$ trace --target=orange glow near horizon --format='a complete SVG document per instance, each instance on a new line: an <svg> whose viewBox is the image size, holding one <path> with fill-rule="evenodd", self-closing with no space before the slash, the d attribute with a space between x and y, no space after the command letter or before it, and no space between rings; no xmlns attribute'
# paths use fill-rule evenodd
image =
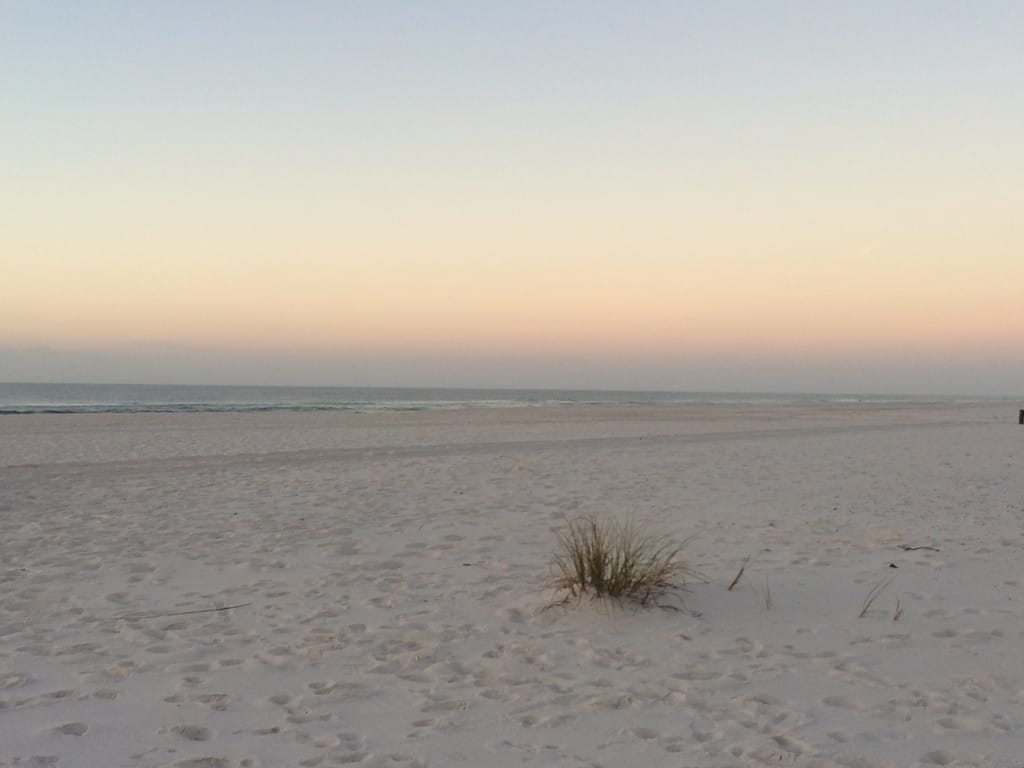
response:
<svg viewBox="0 0 1024 768"><path fill-rule="evenodd" d="M1024 322L1015 286L1024 285L1024 269L1011 267L997 285L957 270L940 271L898 262L876 268L812 260L784 269L735 258L630 259L559 262L538 257L522 262L502 253L492 265L457 260L357 269L329 261L245 270L227 261L167 270L110 258L103 267L75 273L42 260L17 267L13 276L19 289L6 302L0 341L6 344L99 345L146 341L210 347L385 350L576 351L591 354L645 350L651 353L730 349L738 350L867 348L1000 346L1024 338Z"/></svg>

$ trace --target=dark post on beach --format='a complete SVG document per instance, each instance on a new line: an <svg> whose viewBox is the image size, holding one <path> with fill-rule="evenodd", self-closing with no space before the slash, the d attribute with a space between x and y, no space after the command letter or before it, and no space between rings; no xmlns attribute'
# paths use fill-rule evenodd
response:
<svg viewBox="0 0 1024 768"><path fill-rule="evenodd" d="M1019 419L1018 424L1023 425L1024 425L1024 410L1020 410L1019 413Z"/></svg>

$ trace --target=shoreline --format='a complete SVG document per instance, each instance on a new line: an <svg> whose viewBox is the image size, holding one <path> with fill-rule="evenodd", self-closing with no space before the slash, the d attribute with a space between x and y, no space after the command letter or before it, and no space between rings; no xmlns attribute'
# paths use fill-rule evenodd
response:
<svg viewBox="0 0 1024 768"><path fill-rule="evenodd" d="M736 429L750 423L761 426L791 422L813 426L842 419L856 419L858 425L879 423L912 425L923 421L1016 423L1017 406L1011 403L912 404L880 403L762 405L758 404L598 405L575 405L441 409L417 411L384 411L371 413L270 411L260 412L104 413L48 413L10 414L10 419L0 418L0 450L15 456L12 443L19 440L53 443L59 435L108 430L145 433L148 429L173 435L191 431L199 433L229 429L278 432L287 446L301 442L295 433L306 432L317 436L337 429L339 437L328 443L337 445L351 436L351 431L380 431L390 437L407 441L426 428L458 431L503 429L506 435L515 427L549 431L560 424L583 429L585 434L605 434L596 430L625 428L632 434L684 433L722 427ZM171 449L187 454L194 446L174 443ZM52 446L45 455L59 461L60 448ZM387 428L411 428L399 436ZM0 467L15 463L6 461L0 452ZM236 437L238 444L252 435ZM304 442L317 443L311 435Z"/></svg>

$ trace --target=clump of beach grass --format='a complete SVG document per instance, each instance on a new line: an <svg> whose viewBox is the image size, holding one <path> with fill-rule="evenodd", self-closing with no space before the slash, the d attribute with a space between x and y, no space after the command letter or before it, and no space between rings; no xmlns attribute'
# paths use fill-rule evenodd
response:
<svg viewBox="0 0 1024 768"><path fill-rule="evenodd" d="M680 557L681 545L672 543L653 533L641 531L634 523L605 522L591 516L569 522L559 537L559 549L553 559L555 568L554 585L556 591L565 592L563 602L584 597L620 599L646 605L670 591L685 587L687 577L700 575Z"/></svg>

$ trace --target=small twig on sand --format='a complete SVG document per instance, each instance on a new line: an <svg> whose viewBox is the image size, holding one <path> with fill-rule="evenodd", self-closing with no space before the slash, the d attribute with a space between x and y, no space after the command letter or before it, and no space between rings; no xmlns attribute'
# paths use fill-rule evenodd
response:
<svg viewBox="0 0 1024 768"><path fill-rule="evenodd" d="M252 605L252 601L244 603L213 608L192 610L176 612L161 613L142 615L133 615L113 617L102 617L90 619L94 621L127 621L171 617L212 612L219 612Z"/></svg>
<svg viewBox="0 0 1024 768"><path fill-rule="evenodd" d="M748 555L743 561L740 568L738 572L732 581L728 586L727 591L732 591L738 583L742 577L744 573L746 565L750 562L750 556Z"/></svg>
<svg viewBox="0 0 1024 768"><path fill-rule="evenodd" d="M901 606L900 601L898 598L896 602L896 607L893 616L893 621L898 621L903 613L903 609Z"/></svg>
<svg viewBox="0 0 1024 768"><path fill-rule="evenodd" d="M899 545L901 550L906 551L928 550L932 551L939 552L940 550L934 547L925 545L917 546Z"/></svg>

